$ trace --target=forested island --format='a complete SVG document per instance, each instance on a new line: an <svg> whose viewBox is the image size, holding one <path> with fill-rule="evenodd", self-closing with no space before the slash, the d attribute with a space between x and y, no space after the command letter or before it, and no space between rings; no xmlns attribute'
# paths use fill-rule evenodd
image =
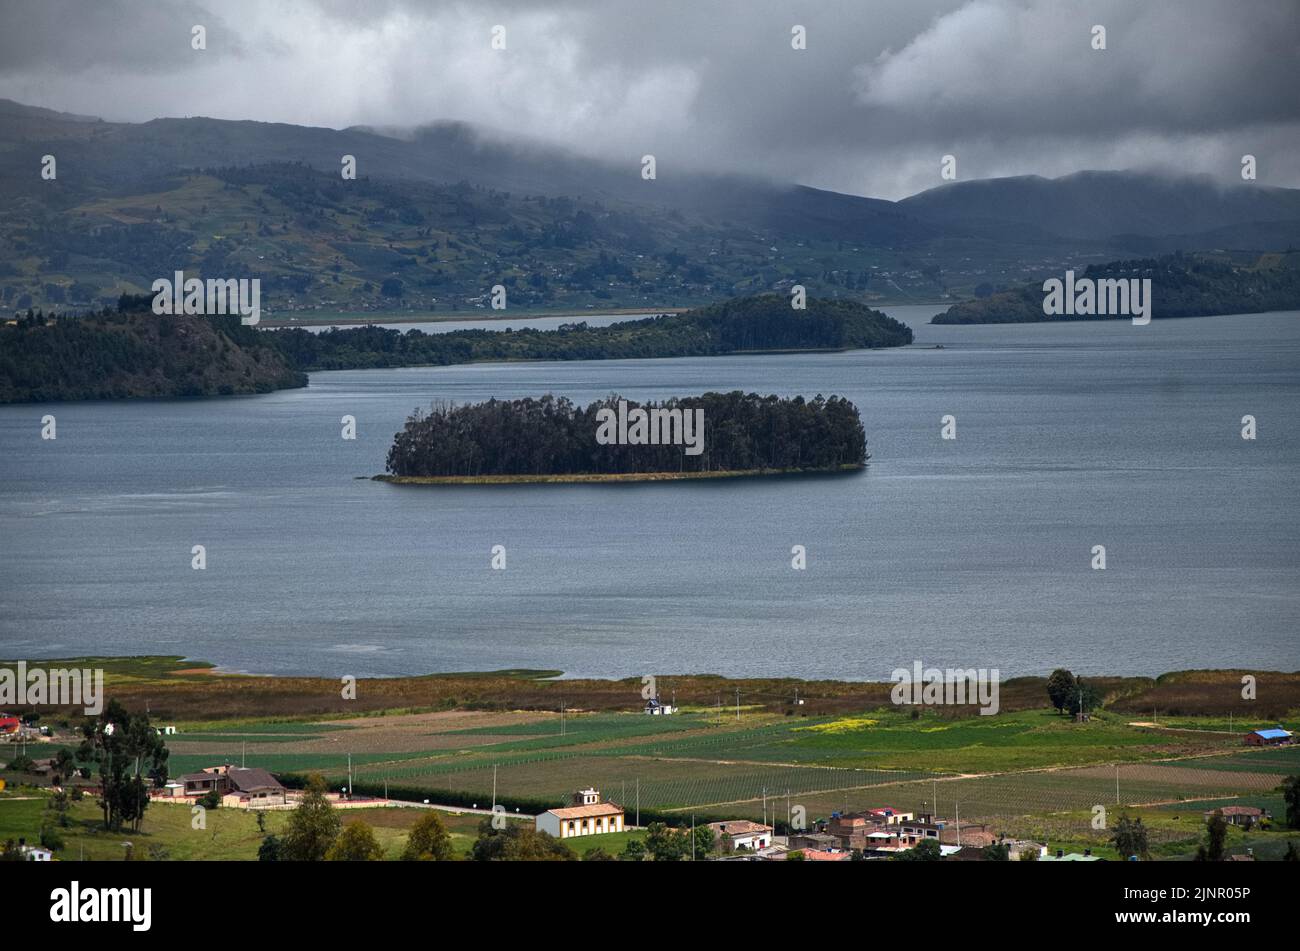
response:
<svg viewBox="0 0 1300 951"><path fill-rule="evenodd" d="M470 329L436 334L371 327L312 332L301 329L276 330L278 344L300 369L315 370L454 364L477 361L618 359L721 355L748 351L831 350L898 346L912 342L912 331L901 323L858 302L829 299L809 299L805 310L792 309L790 299L775 294L734 299L678 314L658 316L594 328L580 321L552 330L521 329L513 330Z"/></svg>
<svg viewBox="0 0 1300 951"><path fill-rule="evenodd" d="M854 404L839 397L785 398L733 391L640 404L614 395L582 407L553 396L463 405L435 404L428 413L416 411L395 438L387 459L387 481L408 482L622 481L661 478L694 478L804 472L830 472L860 469L867 461L865 433ZM638 436L637 419L645 422ZM673 441L669 432L685 437Z"/></svg>
<svg viewBox="0 0 1300 951"><path fill-rule="evenodd" d="M117 308L79 317L30 314L0 328L0 403L135 398L204 397L260 393L306 385L307 378L274 343L273 336L241 324L238 316L154 316L148 309L149 298L124 297Z"/></svg>
<svg viewBox="0 0 1300 951"><path fill-rule="evenodd" d="M1103 265L1090 265L1077 276L1081 279L1151 280L1151 315L1159 319L1300 309L1300 253L1264 255L1249 265L1179 254L1159 258L1111 262ZM1012 323L1066 320L1130 319L1127 314L1053 316L1045 313L1043 282L1035 282L1014 290L1000 291L982 299L961 302L931 319L932 324Z"/></svg>
<svg viewBox="0 0 1300 951"><path fill-rule="evenodd" d="M245 394L306 385L306 371L458 364L479 361L608 359L710 356L759 351L830 350L900 346L913 341L909 327L858 302L809 298L806 309L792 309L789 299L775 294L735 299L687 312L593 327L580 322L549 330L474 329L432 334L370 327L332 330L317 334L301 329L263 330L242 326L236 317L159 316L152 314L149 296L122 296L117 308L83 316L53 316L31 313L0 329L0 402L146 397L176 397Z"/></svg>

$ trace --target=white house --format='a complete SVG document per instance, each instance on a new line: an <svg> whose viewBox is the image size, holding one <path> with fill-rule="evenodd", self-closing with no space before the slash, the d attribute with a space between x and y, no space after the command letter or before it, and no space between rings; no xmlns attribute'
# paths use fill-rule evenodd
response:
<svg viewBox="0 0 1300 951"><path fill-rule="evenodd" d="M600 792L591 787L574 792L572 805L546 811L535 818L536 831L548 833L556 838L563 839L598 834L605 834L624 831L624 809L614 803L602 802Z"/></svg>
<svg viewBox="0 0 1300 951"><path fill-rule="evenodd" d="M661 702L658 697L648 699L644 711L648 715L670 715L675 713L676 709L674 705L670 703L666 704Z"/></svg>
<svg viewBox="0 0 1300 951"><path fill-rule="evenodd" d="M37 846L21 845L20 850L24 861L48 862L52 860L52 851L43 847Z"/></svg>
<svg viewBox="0 0 1300 951"><path fill-rule="evenodd" d="M744 849L755 851L769 847L772 843L772 827L747 820L732 820L710 823L709 828L713 830L715 841L725 837L729 838L733 849Z"/></svg>

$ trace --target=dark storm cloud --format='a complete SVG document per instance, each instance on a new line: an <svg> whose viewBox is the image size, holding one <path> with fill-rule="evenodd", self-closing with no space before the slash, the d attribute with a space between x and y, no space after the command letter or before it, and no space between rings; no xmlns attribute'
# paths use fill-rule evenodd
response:
<svg viewBox="0 0 1300 951"><path fill-rule="evenodd" d="M185 0L165 3L125 0L0 0L0 80L23 74L75 74L81 72L177 72L193 66L196 53L191 46L192 27L200 24L206 28L209 49L215 57L238 55L243 45L237 30L230 29L224 19L205 6Z"/></svg>
<svg viewBox="0 0 1300 951"><path fill-rule="evenodd" d="M1300 16L1294 3L1168 2L1021 0L882 0L870 2L556 0L552 2L435 3L412 0L224 0L209 10L190 2L4 3L5 28L0 46L0 94L34 104L123 119L199 114L327 125L412 126L443 118L461 119L623 162L656 153L661 173L681 165L741 170L891 198L937 184L940 157L955 154L961 178L1138 166L1233 176L1244 152L1258 155L1262 181L1300 185L1295 88L1300 88ZM210 28L207 56L189 50L189 26L200 21ZM489 49L490 29L497 23L507 27L507 51ZM793 25L807 27L808 49L790 48ZM1089 46L1094 23L1107 29L1107 50Z"/></svg>

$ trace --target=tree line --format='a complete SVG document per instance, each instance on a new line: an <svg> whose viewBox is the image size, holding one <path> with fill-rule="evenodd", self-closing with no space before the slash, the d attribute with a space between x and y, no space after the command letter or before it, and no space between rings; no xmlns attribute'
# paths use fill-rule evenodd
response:
<svg viewBox="0 0 1300 951"><path fill-rule="evenodd" d="M785 398L733 391L638 404L614 395L582 407L561 396L489 401L470 405L434 404L427 413L417 410L396 435L387 457L387 471L397 476L431 477L450 476L591 474L773 470L826 470L866 463L866 436L854 403L839 397ZM623 401L630 416L633 409L687 413L703 410L702 453L689 455L682 444L601 444L596 435L612 413L616 416Z"/></svg>

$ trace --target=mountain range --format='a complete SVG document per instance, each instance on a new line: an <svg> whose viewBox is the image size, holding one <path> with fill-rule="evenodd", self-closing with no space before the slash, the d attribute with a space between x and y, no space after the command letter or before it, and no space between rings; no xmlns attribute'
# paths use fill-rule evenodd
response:
<svg viewBox="0 0 1300 951"><path fill-rule="evenodd" d="M1055 179L1028 176L948 183L896 202L741 176L677 169L660 160L655 180L643 180L639 154L617 164L462 123L441 122L410 130L334 129L194 117L119 124L0 100L0 195L10 213L0 219L0 303L8 308L90 306L148 289L153 278L181 269L208 276L260 276L271 312L476 311L496 283L510 291L510 306L533 310L656 309L805 285L810 293L875 302L948 301L1019 285L1041 275L1127 257L1185 251L1253 254L1300 245L1300 190L1128 171L1089 171ZM345 182L338 171L343 155L356 156L358 180ZM40 177L44 155L55 156L57 178Z"/></svg>

